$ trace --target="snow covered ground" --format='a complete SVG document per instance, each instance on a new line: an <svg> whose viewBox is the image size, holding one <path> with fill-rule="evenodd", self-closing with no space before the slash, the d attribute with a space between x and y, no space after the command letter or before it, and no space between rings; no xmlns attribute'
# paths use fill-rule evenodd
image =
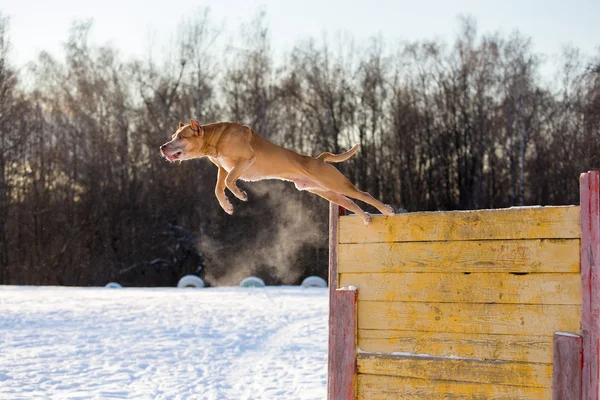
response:
<svg viewBox="0 0 600 400"><path fill-rule="evenodd" d="M324 399L326 394L327 324L327 289L290 287L182 289L126 289L0 286L0 399L222 399L227 400L250 399L284 399L289 400Z"/></svg>

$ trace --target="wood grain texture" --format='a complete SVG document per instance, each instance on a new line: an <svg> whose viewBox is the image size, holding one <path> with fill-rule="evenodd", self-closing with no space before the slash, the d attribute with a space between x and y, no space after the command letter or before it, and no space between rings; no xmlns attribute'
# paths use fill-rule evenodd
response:
<svg viewBox="0 0 600 400"><path fill-rule="evenodd" d="M383 353L403 352L417 354L428 354L436 356L455 356L491 360L545 363L551 364L553 360L553 341L551 336L532 336L452 333L442 332L427 332L391 330L358 329L358 346L361 351Z"/></svg>
<svg viewBox="0 0 600 400"><path fill-rule="evenodd" d="M340 207L333 203L330 203L329 208L329 260L328 283L328 303L329 307L328 316L328 340L329 346L328 353L328 394L330 382L335 371L335 366L332 362L334 356L331 344L335 342L335 335L337 335L337 329L335 317L336 311L335 293L338 285L338 226Z"/></svg>
<svg viewBox="0 0 600 400"><path fill-rule="evenodd" d="M334 313L330 319L328 365L328 372L327 391L329 400L354 400L356 396L356 366L357 344L357 290L336 290L332 297Z"/></svg>
<svg viewBox="0 0 600 400"><path fill-rule="evenodd" d="M333 293L338 287L338 263L339 223L339 216L344 214L344 209L334 203L330 203L329 212L329 270L328 281L330 304L331 307L331 299ZM330 315L331 313L331 308L330 309Z"/></svg>
<svg viewBox="0 0 600 400"><path fill-rule="evenodd" d="M553 400L582 400L582 376L583 354L583 342L581 336L567 335L557 332L554 336L554 352L553 375Z"/></svg>
<svg viewBox="0 0 600 400"><path fill-rule="evenodd" d="M345 210L337 205L330 202L329 241L329 329L327 395L329 400L354 400L356 396L356 363L357 341L357 291L338 290L337 254L338 238L338 226L339 216L345 214Z"/></svg>
<svg viewBox="0 0 600 400"><path fill-rule="evenodd" d="M583 359L583 383L582 390L584 399L596 400L600 398L599 390L600 370L599 366L600 358L599 352L600 330L600 272L599 268L600 252L600 181L598 171L591 171L581 175L580 184L581 214L581 227L582 231L581 246L581 269L583 304L582 314Z"/></svg>
<svg viewBox="0 0 600 400"><path fill-rule="evenodd" d="M359 301L358 306L358 323L360 329L396 329L435 332L444 332L486 334L533 335L552 336L555 331L580 332L581 326L581 307L572 305L535 305L489 304L442 303L412 303Z"/></svg>
<svg viewBox="0 0 600 400"><path fill-rule="evenodd" d="M420 356L365 355L361 353L358 358L358 374L383 375L422 379L492 384L537 387L552 387L552 365L531 363L513 362L484 361L444 358L436 358Z"/></svg>
<svg viewBox="0 0 600 400"><path fill-rule="evenodd" d="M548 240L495 240L473 241L383 243L338 244L339 273L412 272L437 272L441 273L462 272L498 272L549 273L580 273L580 239L550 239Z"/></svg>
<svg viewBox="0 0 600 400"><path fill-rule="evenodd" d="M437 302L488 303L515 304L561 304L582 305L580 274L537 274L519 275L500 273L447 274L439 273L379 273L377 274L340 274L340 286L353 285L359 287L359 301Z"/></svg>
<svg viewBox="0 0 600 400"><path fill-rule="evenodd" d="M553 391L549 388L515 386L459 382L426 380L420 379L386 376L358 374L358 381L357 398L361 400L450 400L551 400Z"/></svg>
<svg viewBox="0 0 600 400"><path fill-rule="evenodd" d="M390 217L374 216L371 223L365 227L360 218L353 216L340 217L340 243L393 242L422 241L452 241L473 240L579 238L581 233L579 206L561 206L554 207L516 208L489 210L415 213L400 214Z"/></svg>

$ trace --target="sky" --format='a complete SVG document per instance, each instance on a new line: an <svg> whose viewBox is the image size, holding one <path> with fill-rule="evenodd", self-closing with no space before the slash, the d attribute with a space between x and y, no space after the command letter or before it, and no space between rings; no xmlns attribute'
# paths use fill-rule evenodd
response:
<svg viewBox="0 0 600 400"><path fill-rule="evenodd" d="M147 54L150 43L167 42L174 36L178 25L186 15L195 13L209 6L211 19L230 33L238 32L241 24L247 23L262 10L266 11L271 31L272 47L275 52L289 49L300 40L310 37L320 38L325 34L349 33L358 40L381 34L386 40L414 40L439 38L451 42L459 27L458 17L466 14L475 18L479 33L499 32L506 37L515 30L532 39L534 50L552 57L558 55L566 44L570 44L580 48L585 55L599 54L600 41L600 0L477 0L370 0L366 1L332 0L221 0L205 1L183 0L51 0L0 0L0 13L10 18L9 34L12 44L12 61L18 68L35 59L42 50L59 55L74 20L94 19L91 41L98 45L111 44L119 49L123 55L137 57Z"/></svg>

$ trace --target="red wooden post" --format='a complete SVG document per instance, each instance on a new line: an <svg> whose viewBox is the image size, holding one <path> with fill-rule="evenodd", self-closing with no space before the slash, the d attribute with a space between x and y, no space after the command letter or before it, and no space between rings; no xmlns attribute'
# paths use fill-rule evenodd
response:
<svg viewBox="0 0 600 400"><path fill-rule="evenodd" d="M582 400L582 373L583 351L583 344L582 337L577 335L559 332L554 334L553 353L553 400Z"/></svg>
<svg viewBox="0 0 600 400"><path fill-rule="evenodd" d="M329 245L329 330L327 399L332 400L354 400L356 393L356 363L357 341L357 290L338 290L337 252L338 248L338 224L340 215L345 215L345 209L330 202Z"/></svg>
<svg viewBox="0 0 600 400"><path fill-rule="evenodd" d="M600 400L599 387L599 375L600 303L600 272L599 268L600 258L600 200L599 195L600 183L598 171L590 171L581 175L580 180L581 226L582 233L581 242L581 270L583 305L582 310L583 361L582 382L582 394L584 400Z"/></svg>
<svg viewBox="0 0 600 400"><path fill-rule="evenodd" d="M337 261L338 239L338 228L339 216L345 215L345 209L338 205L330 202L329 213L329 283L330 315L331 317L331 302L332 294L337 288L338 282Z"/></svg>
<svg viewBox="0 0 600 400"><path fill-rule="evenodd" d="M358 293L356 289L337 289L333 295L333 303L334 313L330 317L328 353L328 370L327 395L329 400L354 400L356 396L357 350L357 297Z"/></svg>

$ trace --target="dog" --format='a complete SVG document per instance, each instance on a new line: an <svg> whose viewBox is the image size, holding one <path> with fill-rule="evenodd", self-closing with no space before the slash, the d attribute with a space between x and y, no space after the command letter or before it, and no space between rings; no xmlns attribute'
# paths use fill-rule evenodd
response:
<svg viewBox="0 0 600 400"><path fill-rule="evenodd" d="M394 214L393 209L374 198L368 193L357 189L339 170L329 164L345 161L357 152L359 145L355 145L345 153L339 154L325 152L316 157L305 156L275 144L262 137L249 127L233 122L220 122L201 125L197 120L192 120L186 125L180 122L177 130L172 136L172 140L160 146L161 155L170 162L206 157L218 167L218 173L215 194L223 210L229 214L233 214L233 207L225 193L225 188L229 189L234 196L243 201L248 201L247 193L236 186L237 179L252 182L267 179L276 179L293 182L298 190L305 190L320 196L359 215L367 226L371 222L371 217L347 197L363 201L377 208L383 215L390 216Z"/></svg>

